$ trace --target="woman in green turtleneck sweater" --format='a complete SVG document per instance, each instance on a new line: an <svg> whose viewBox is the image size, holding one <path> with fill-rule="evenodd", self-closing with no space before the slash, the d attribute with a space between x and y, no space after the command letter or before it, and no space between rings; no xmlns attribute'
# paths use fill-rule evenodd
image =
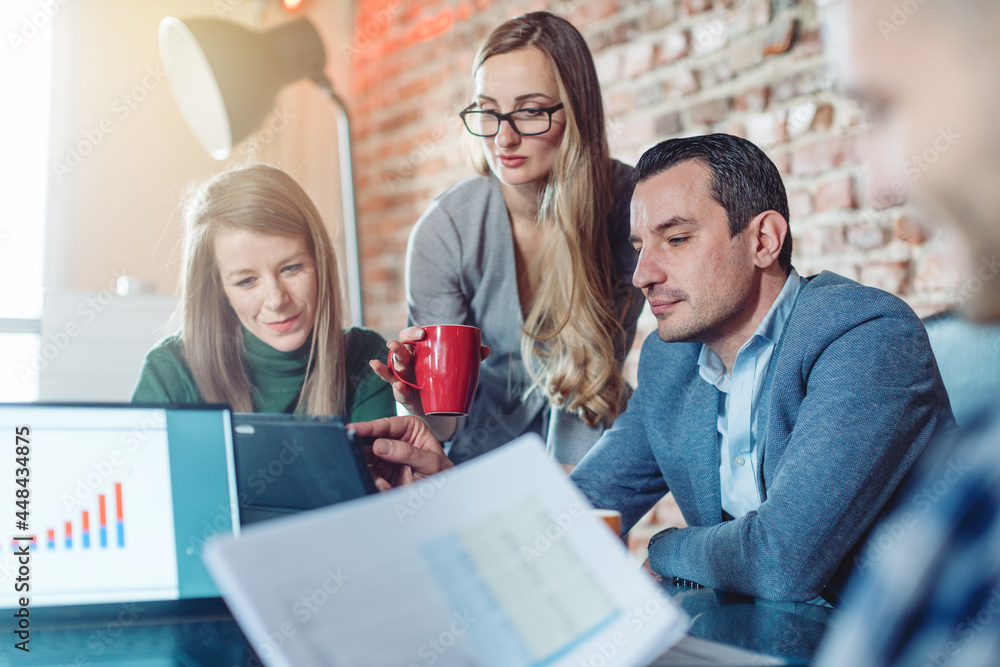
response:
<svg viewBox="0 0 1000 667"><path fill-rule="evenodd" d="M386 355L385 341L377 333L360 328L342 329L341 296L336 262L330 239L315 206L298 184L282 171L262 164L222 173L197 188L186 202L181 305L184 320L180 332L161 341L148 353L132 398L133 402L228 403L238 412L300 413L344 416L348 422L365 421L396 414L391 387L379 379L367 364Z"/></svg>

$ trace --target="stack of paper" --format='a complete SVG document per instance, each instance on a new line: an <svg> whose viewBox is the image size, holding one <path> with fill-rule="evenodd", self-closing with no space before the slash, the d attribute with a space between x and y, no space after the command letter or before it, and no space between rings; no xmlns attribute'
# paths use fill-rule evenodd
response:
<svg viewBox="0 0 1000 667"><path fill-rule="evenodd" d="M646 573L636 569L624 548L558 466L546 457L539 438L529 436L418 484L245 530L242 538L215 542L204 556L214 579L260 657L269 665L328 665L413 667L454 665L603 667L647 664L684 636L688 619Z"/></svg>

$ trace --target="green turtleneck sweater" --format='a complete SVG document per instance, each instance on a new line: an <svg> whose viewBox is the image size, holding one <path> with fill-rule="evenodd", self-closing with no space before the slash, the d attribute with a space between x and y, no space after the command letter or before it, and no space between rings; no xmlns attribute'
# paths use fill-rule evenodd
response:
<svg viewBox="0 0 1000 667"><path fill-rule="evenodd" d="M309 342L293 352L279 352L244 329L243 333L249 379L253 387L252 401L255 412L272 413L289 413L294 411L304 378L308 360ZM345 329L345 357L347 382L345 401L345 416L348 422L367 421L397 414L390 384L382 381L367 364L370 359L384 360L387 355L385 341L378 333L362 328ZM175 334L159 342L147 355L132 397L132 402L199 404L204 402L182 353L182 345Z"/></svg>

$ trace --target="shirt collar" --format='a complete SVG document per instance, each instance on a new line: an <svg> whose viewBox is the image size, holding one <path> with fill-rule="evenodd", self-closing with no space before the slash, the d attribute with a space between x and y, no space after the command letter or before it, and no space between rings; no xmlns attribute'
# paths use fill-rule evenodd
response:
<svg viewBox="0 0 1000 667"><path fill-rule="evenodd" d="M793 267L777 297L749 340L740 348L741 353L759 340L775 345L780 338L787 320L793 308L803 281ZM729 375L720 357L706 345L703 344L698 360L699 374L705 381L717 387L720 391L729 392Z"/></svg>
<svg viewBox="0 0 1000 667"><path fill-rule="evenodd" d="M778 296L756 329L751 340L758 336L762 337L772 344L776 344L780 338L787 320L794 306L796 298L801 286L801 278L794 269L792 269Z"/></svg>

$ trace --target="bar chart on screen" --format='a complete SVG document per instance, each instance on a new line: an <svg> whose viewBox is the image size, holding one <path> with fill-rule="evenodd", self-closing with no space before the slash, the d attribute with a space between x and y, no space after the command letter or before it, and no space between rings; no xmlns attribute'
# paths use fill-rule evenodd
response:
<svg viewBox="0 0 1000 667"><path fill-rule="evenodd" d="M113 505L110 506L105 493L97 494L97 512L92 514L97 518L97 523L92 526L91 522L92 510L80 510L74 533L74 520L67 520L59 523L60 528L44 528L46 538L42 544L48 551L81 549L85 550L94 549L125 548L125 528L122 483L116 482L114 486ZM33 535L29 549L39 549L39 540ZM11 547L16 550L19 544L19 540L12 540ZM113 519L109 525L108 515L113 515Z"/></svg>
<svg viewBox="0 0 1000 667"><path fill-rule="evenodd" d="M165 430L147 427L139 429L124 424L119 428L104 426L63 431L57 428L34 428L30 468L30 529L16 532L11 524L0 526L0 577L17 570L17 548L27 545L31 555L31 602L42 605L101 600L101 596L120 600L123 593L136 600L159 598L178 591L177 560L172 530L163 530L173 526L173 508L171 504L169 463ZM0 606L14 601L12 586L0 587ZM14 477L0 470L0 488Z"/></svg>

